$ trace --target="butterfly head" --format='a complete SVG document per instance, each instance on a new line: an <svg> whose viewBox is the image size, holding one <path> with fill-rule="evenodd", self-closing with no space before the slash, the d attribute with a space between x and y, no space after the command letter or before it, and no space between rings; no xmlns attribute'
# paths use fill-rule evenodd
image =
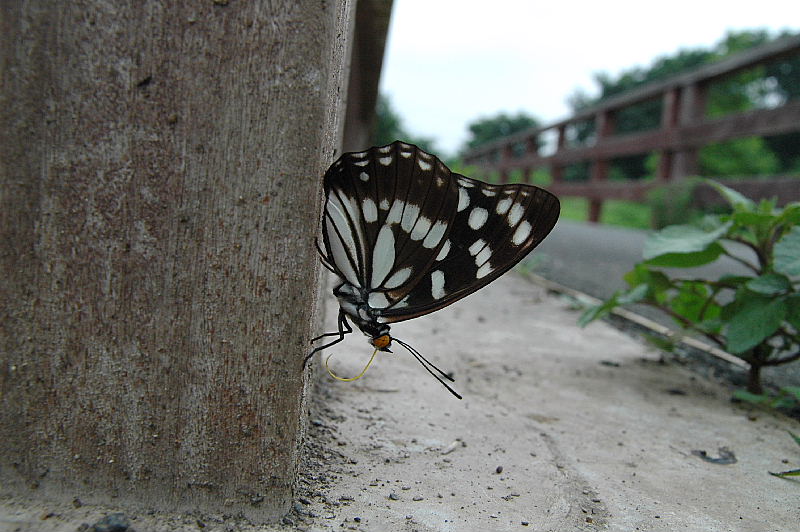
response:
<svg viewBox="0 0 800 532"><path fill-rule="evenodd" d="M391 352L389 348L391 346L392 338L388 333L386 333L371 338L370 343L379 350L386 352Z"/></svg>

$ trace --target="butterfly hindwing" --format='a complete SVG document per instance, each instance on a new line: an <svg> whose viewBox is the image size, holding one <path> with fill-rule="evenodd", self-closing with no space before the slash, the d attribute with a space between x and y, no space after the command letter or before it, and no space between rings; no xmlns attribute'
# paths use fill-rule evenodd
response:
<svg viewBox="0 0 800 532"><path fill-rule="evenodd" d="M405 320L432 312L450 304L476 291L500 276L527 255L553 229L559 213L559 204L555 196L539 188L526 185L491 185L455 174L459 197L456 214L437 260L430 267L430 272L420 280L403 302L382 312L387 323Z"/></svg>
<svg viewBox="0 0 800 532"><path fill-rule="evenodd" d="M492 185L453 173L435 157L410 144L396 142L390 145L343 155L325 175L326 201L323 236L327 253L325 260L344 281L365 291L370 305L385 323L397 322L433 312L483 287L517 263L551 231L558 217L559 204L555 196L539 188L523 184Z"/></svg>

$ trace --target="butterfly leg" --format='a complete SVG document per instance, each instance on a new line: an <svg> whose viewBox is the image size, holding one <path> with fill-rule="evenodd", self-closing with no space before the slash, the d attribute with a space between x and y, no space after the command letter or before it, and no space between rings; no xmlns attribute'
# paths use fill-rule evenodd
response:
<svg viewBox="0 0 800 532"><path fill-rule="evenodd" d="M311 351L304 360L304 366L312 356L316 353L331 346L343 341L346 334L352 333L353 330L347 320L344 312L340 310L338 318L338 332L326 333L312 339L312 342L316 341L322 338L332 336L339 336L335 340L331 342L318 347Z"/></svg>

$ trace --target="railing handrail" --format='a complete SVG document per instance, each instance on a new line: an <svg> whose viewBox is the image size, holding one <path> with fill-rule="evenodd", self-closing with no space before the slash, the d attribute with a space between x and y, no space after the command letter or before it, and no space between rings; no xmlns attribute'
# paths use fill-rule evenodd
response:
<svg viewBox="0 0 800 532"><path fill-rule="evenodd" d="M785 37L764 45L756 47L706 65L701 66L688 72L650 83L615 96L579 111L567 118L541 126L531 128L485 144L468 151L464 156L466 162L477 159L512 145L527 141L547 131L560 128L595 117L600 113L616 110L656 98L672 90L706 83L758 64L777 59L800 50L800 35Z"/></svg>

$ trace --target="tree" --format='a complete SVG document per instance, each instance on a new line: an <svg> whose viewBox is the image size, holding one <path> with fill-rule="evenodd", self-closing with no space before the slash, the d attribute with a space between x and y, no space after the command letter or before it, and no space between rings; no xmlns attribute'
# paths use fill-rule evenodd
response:
<svg viewBox="0 0 800 532"><path fill-rule="evenodd" d="M467 140L463 151L473 149L488 142L502 138L527 129L538 127L539 123L537 119L521 110L515 115L508 114L503 111L493 116L478 119L468 124L468 128L470 136Z"/></svg>
<svg viewBox="0 0 800 532"><path fill-rule="evenodd" d="M708 49L700 48L681 50L675 54L655 59L650 66L627 69L616 76L602 72L595 74L595 80L601 89L598 97L590 97L583 91L576 91L568 100L574 113L635 88L679 74L753 47L790 35L788 31L772 37L766 30L750 30L729 33L714 46ZM790 58L775 64L748 70L711 85L707 98L707 116L714 117L767 105L769 101L794 97L800 92L800 58ZM700 152L701 172L706 175L723 176L747 176L755 172L768 174L800 168L800 155L797 150L798 134L791 134L769 139L740 139L736 141L707 147ZM625 134L659 127L662 108L661 100L653 100L630 106L615 115L615 133ZM615 162L616 174L629 179L648 174L647 153ZM593 135L594 124L588 123L576 131L578 141L585 141Z"/></svg>
<svg viewBox="0 0 800 532"><path fill-rule="evenodd" d="M392 143L396 140L401 140L415 145L428 152L435 152L435 140L429 137L419 136L413 135L407 131L403 123L403 119L394 108L389 97L385 94L381 94L378 99L376 110L377 117L376 124L376 130L374 138L375 145L381 146Z"/></svg>
<svg viewBox="0 0 800 532"><path fill-rule="evenodd" d="M319 268L314 247L321 196L321 176L337 147L336 117L342 101L349 20L343 2L268 5L248 2L162 3L143 10L137 3L34 1L0 3L0 61L4 70L0 124L0 272L0 486L24 495L147 508L239 514L258 521L277 518L291 506L299 448L306 381L302 363L315 321L313 311ZM310 31L280 31L299 26Z"/></svg>

